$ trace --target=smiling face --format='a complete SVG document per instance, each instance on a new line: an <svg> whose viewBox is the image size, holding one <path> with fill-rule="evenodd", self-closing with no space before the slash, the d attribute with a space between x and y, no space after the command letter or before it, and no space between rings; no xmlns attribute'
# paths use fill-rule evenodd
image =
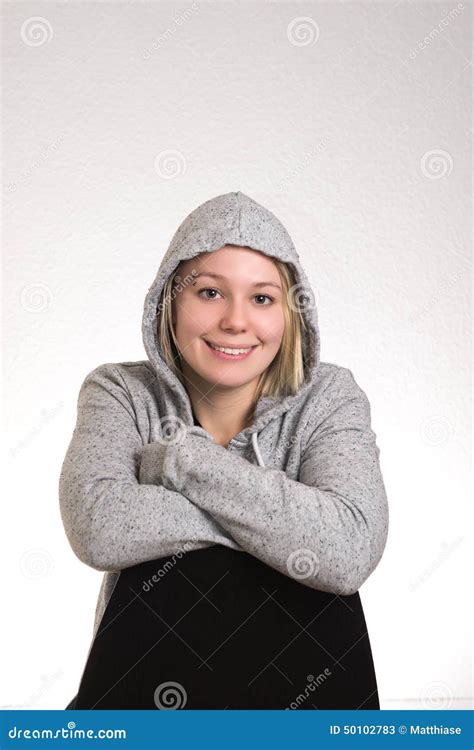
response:
<svg viewBox="0 0 474 750"><path fill-rule="evenodd" d="M253 249L227 245L218 250L189 260L180 265L179 274L183 279L194 270L198 272L193 280L178 292L173 303L173 322L184 373L198 385L211 384L214 390L257 385L259 377L269 366L279 350L284 330L283 291L279 272L270 258ZM210 344L233 349L251 349L238 355L214 351Z"/></svg>

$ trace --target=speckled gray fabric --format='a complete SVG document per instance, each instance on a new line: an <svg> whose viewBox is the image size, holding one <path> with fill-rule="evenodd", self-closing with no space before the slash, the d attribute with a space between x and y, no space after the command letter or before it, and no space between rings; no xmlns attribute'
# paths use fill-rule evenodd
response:
<svg viewBox="0 0 474 750"><path fill-rule="evenodd" d="M314 296L293 243L278 218L242 192L233 192L211 199L194 210L177 229L145 299L142 331L147 360L102 364L87 375L79 391L76 426L62 466L59 483L60 512L71 548L82 562L104 573L93 626L94 635L121 570L145 561L216 544L247 551L270 566L312 588L344 595L356 592L380 562L386 544L389 521L388 506L368 399L349 369L320 361L320 339ZM162 359L156 338L158 301L166 279L180 261L228 244L252 247L291 264L298 284L294 296L307 324L304 340L305 381L298 394L281 399L264 396L258 403L253 424L235 436L226 448L219 446L203 428L194 424L189 394Z"/></svg>

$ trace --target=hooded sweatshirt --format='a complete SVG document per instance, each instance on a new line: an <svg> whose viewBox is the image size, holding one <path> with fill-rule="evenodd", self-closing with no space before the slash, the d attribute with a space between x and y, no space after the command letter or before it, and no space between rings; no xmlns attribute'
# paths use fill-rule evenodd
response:
<svg viewBox="0 0 474 750"><path fill-rule="evenodd" d="M176 230L146 296L141 327L147 360L102 364L86 375L78 396L76 425L59 476L60 510L65 532L73 551L83 563L104 573L93 624L95 634L122 570L144 562L217 544L246 552L276 570L313 589L343 595L355 594L375 569L383 555L388 533L389 511L368 398L348 368L320 361L320 336L314 295L290 235L275 215L240 190L211 198L191 212ZM166 281L179 264L205 251L211 253L228 244L249 247L291 265L296 281L293 293L305 322L303 337L304 381L297 393L284 397L262 396L256 406L253 422L223 447L195 421L190 399L182 383L165 362L158 341L160 296Z"/></svg>

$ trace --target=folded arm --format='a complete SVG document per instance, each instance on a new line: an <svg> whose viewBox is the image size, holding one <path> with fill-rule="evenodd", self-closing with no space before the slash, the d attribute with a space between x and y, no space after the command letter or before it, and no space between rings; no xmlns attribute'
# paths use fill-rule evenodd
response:
<svg viewBox="0 0 474 750"><path fill-rule="evenodd" d="M213 517L181 494L157 484L156 462L158 443L154 443L154 461L147 461L131 401L114 366L109 364L96 368L84 380L79 393L76 426L62 465L59 481L59 495L60 511L67 538L74 552L81 561L97 570L108 571L120 570L143 562L169 555L184 547L186 551L220 543L239 550L239 547ZM194 437L203 442L211 442L199 436L199 428L194 428Z"/></svg>
<svg viewBox="0 0 474 750"><path fill-rule="evenodd" d="M184 441L168 445L162 459L161 480L164 486L183 494L202 509L208 511L244 550L281 572L312 588L344 595L355 593L376 567L383 553L388 533L388 505L379 463L379 451L371 425L369 401L348 370L340 367L330 387L328 415L311 434L303 451L298 481L288 478L284 471L258 466L212 442L187 432ZM149 444L148 451L152 453L156 444Z"/></svg>

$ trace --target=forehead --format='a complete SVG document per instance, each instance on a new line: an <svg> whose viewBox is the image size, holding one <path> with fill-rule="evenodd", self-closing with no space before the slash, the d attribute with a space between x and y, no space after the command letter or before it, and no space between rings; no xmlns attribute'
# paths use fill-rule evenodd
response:
<svg viewBox="0 0 474 750"><path fill-rule="evenodd" d="M210 253L205 252L180 264L181 273L189 273L194 270L201 275L207 272L224 276L230 280L238 278L252 280L259 280L256 276L265 276L261 280L279 281L279 272L271 258L264 253L251 248L228 245Z"/></svg>

